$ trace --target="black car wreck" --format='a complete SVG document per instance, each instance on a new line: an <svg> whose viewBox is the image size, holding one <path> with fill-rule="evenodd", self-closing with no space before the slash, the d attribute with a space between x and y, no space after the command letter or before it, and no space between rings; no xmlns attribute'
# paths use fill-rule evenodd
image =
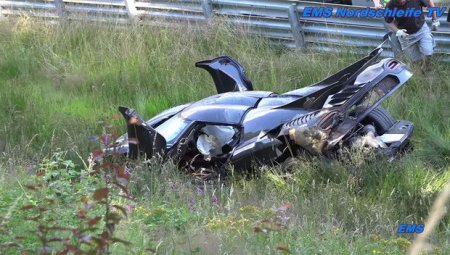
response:
<svg viewBox="0 0 450 255"><path fill-rule="evenodd" d="M132 158L150 158L156 156L175 159L179 166L194 169L220 169L229 163L236 168L248 168L253 164L280 164L288 159L305 152L312 155L335 156L341 147L361 147L370 148L391 157L406 147L412 134L413 125L410 121L394 120L388 112L378 105L403 85L412 75L408 68L397 59L387 58L377 61L382 51L381 47L374 50L367 56L322 81L306 87L281 94L265 91L254 91L251 81L246 77L243 67L231 58L226 56L196 63L197 67L203 68L209 72L215 84L218 94L199 101L170 108L145 122L132 108L118 107L127 122L127 133L118 139L114 145L106 150L107 153L118 152Z"/></svg>

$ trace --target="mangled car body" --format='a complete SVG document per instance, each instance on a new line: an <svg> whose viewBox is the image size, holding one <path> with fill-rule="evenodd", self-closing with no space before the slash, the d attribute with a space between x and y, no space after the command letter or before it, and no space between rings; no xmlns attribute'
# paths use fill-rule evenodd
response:
<svg viewBox="0 0 450 255"><path fill-rule="evenodd" d="M314 155L333 156L343 147L369 147L391 157L401 150L407 145L413 130L413 124L408 121L393 119L387 111L380 107L380 103L402 86L412 75L408 68L397 59L387 58L377 61L383 49L377 48L365 57L335 74L315 84L281 94L265 91L255 91L251 82L246 76L243 67L237 62L229 57L225 56L196 63L196 66L207 70L214 81L218 94L193 103L185 104L168 109L147 121L143 120L134 110L126 107L118 107L127 122L127 134L118 139L113 147L107 149L108 152L116 151L132 158L143 157L149 158L156 156L175 159L181 167L189 167L193 169L213 169L230 163L237 168L247 168L254 164L275 164L280 163L303 152Z"/></svg>

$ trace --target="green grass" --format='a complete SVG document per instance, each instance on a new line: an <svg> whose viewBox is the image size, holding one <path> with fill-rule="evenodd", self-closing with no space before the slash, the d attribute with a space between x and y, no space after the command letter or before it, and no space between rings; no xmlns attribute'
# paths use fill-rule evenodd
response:
<svg viewBox="0 0 450 255"><path fill-rule="evenodd" d="M432 202L450 177L450 118L448 107L450 100L449 65L436 64L433 72L425 78L418 69L408 84L383 104L395 117L413 121L416 127L413 139L414 151L391 163L355 157L351 162L327 162L299 159L299 164L289 175L276 168L263 168L259 176L242 178L237 172L229 179L202 186L194 183L170 164L143 166L134 170L132 186L136 209L118 228L119 236L134 243L131 247L114 246L114 254L145 254L147 248L170 254L275 254L277 245L287 244L292 254L400 254L405 252L413 236L395 234L399 223L423 223ZM88 141L89 136L102 133L99 121L110 120L119 105L132 106L147 119L170 106L197 100L216 93L208 73L194 67L193 62L226 54L236 58L243 64L256 89L280 92L302 87L317 81L355 61L358 57L351 54L334 54L311 52L302 53L272 46L265 39L247 35L244 28L232 28L218 23L203 27L183 24L177 27L120 26L78 23L48 25L32 19L23 18L0 24L0 219L2 223L0 242L5 242L15 235L27 235L26 248L37 248L36 240L29 234L30 225L20 220L22 212L18 208L31 199L22 188L44 157L49 157L59 148L69 153L65 156L83 168L79 156L85 160L96 145ZM447 216L430 239L433 253L450 254L450 221ZM69 226L76 202L59 201L57 212ZM285 216L285 227L264 233L255 233L255 227L264 228L265 220L276 221ZM294 205L284 213L272 211L286 203ZM122 126L121 119L115 123Z"/></svg>

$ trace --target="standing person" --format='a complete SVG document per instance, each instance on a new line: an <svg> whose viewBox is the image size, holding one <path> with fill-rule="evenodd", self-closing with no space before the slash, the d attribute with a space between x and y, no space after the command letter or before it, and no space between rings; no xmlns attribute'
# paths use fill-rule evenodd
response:
<svg viewBox="0 0 450 255"><path fill-rule="evenodd" d="M431 58L435 44L433 36L428 26L425 22L425 18L423 13L418 17L385 17L386 26L392 31L394 32L400 43L401 49L406 56L412 60L415 61L422 59L422 67L425 71L430 69ZM395 7L398 10L405 10L414 8L417 10L422 10L422 7L435 7L433 0L392 0L386 5L386 9L394 10ZM432 29L437 30L440 25L440 23L436 16L436 12L433 10L432 19Z"/></svg>

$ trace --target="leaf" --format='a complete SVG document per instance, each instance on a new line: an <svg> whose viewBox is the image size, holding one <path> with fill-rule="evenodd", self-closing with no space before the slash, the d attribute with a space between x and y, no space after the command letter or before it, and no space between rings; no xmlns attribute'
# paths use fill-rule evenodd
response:
<svg viewBox="0 0 450 255"><path fill-rule="evenodd" d="M92 237L92 239L97 245L96 249L99 250L104 249L106 247L107 243L107 239L102 238ZM92 254L96 254L98 253L94 253Z"/></svg>
<svg viewBox="0 0 450 255"><path fill-rule="evenodd" d="M94 157L94 158L99 157L103 155L103 151L99 149L97 149L92 152Z"/></svg>
<svg viewBox="0 0 450 255"><path fill-rule="evenodd" d="M37 190L38 186L36 185L23 185L28 189L33 190Z"/></svg>
<svg viewBox="0 0 450 255"><path fill-rule="evenodd" d="M96 202L89 202L85 204L85 209L87 210L95 206L96 204Z"/></svg>
<svg viewBox="0 0 450 255"><path fill-rule="evenodd" d="M152 248L148 248L146 249L145 250L145 251L153 253L156 253L156 250Z"/></svg>
<svg viewBox="0 0 450 255"><path fill-rule="evenodd" d="M121 184L117 182L113 182L113 184L114 184L118 187L128 196L129 196L129 192L127 188Z"/></svg>
<svg viewBox="0 0 450 255"><path fill-rule="evenodd" d="M83 219L86 217L87 211L82 209L83 210L79 210L78 213L78 218Z"/></svg>
<svg viewBox="0 0 450 255"><path fill-rule="evenodd" d="M259 227L254 227L254 232L257 233L263 232L263 229Z"/></svg>
<svg viewBox="0 0 450 255"><path fill-rule="evenodd" d="M1 242L0 247L9 247L7 248L12 247L21 247L21 245L13 242L4 242L6 243L2 243Z"/></svg>
<svg viewBox="0 0 450 255"><path fill-rule="evenodd" d="M25 218L28 220L36 221L36 222L40 220L41 216L42 215L37 215L37 216L29 218Z"/></svg>
<svg viewBox="0 0 450 255"><path fill-rule="evenodd" d="M94 218L88 219L87 223L88 223L89 226L92 226L99 222L101 219L101 217L96 217Z"/></svg>
<svg viewBox="0 0 450 255"><path fill-rule="evenodd" d="M71 231L72 229L67 227L53 226L51 227L47 227L47 230L58 231Z"/></svg>
<svg viewBox="0 0 450 255"><path fill-rule="evenodd" d="M76 247L72 245L68 244L64 244L64 247L65 245L67 251L70 251L74 253L75 254L82 254L80 250Z"/></svg>
<svg viewBox="0 0 450 255"><path fill-rule="evenodd" d="M64 250L59 252L58 251L57 255L64 255L68 254L69 250L67 249Z"/></svg>
<svg viewBox="0 0 450 255"><path fill-rule="evenodd" d="M51 198L46 198L46 201L50 204L54 204L55 203L55 199Z"/></svg>
<svg viewBox="0 0 450 255"><path fill-rule="evenodd" d="M84 235L81 235L81 239L82 243L84 243L90 245L92 244L92 240L90 235L86 234L82 234Z"/></svg>
<svg viewBox="0 0 450 255"><path fill-rule="evenodd" d="M113 151L112 154L113 157L116 158L117 158L124 155L125 154L120 153L116 151Z"/></svg>
<svg viewBox="0 0 450 255"><path fill-rule="evenodd" d="M25 210L29 210L34 208L35 206L31 204L29 204L24 206L20 209Z"/></svg>
<svg viewBox="0 0 450 255"><path fill-rule="evenodd" d="M47 227L43 225L39 225L38 228L39 231L42 232L47 232Z"/></svg>
<svg viewBox="0 0 450 255"><path fill-rule="evenodd" d="M281 224L269 221L270 220L263 220L262 222L265 228L269 230L273 230L276 231L281 230L282 226Z"/></svg>
<svg viewBox="0 0 450 255"><path fill-rule="evenodd" d="M87 203L89 200L88 196L83 196L81 199L81 200L83 203Z"/></svg>
<svg viewBox="0 0 450 255"><path fill-rule="evenodd" d="M110 232L109 232L105 230L106 231L103 231L101 235L100 235L102 239L109 239L111 236Z"/></svg>
<svg viewBox="0 0 450 255"><path fill-rule="evenodd" d="M100 138L103 144L105 145L109 144L109 138L108 134L102 134Z"/></svg>
<svg viewBox="0 0 450 255"><path fill-rule="evenodd" d="M275 211L280 212L285 212L287 210L292 208L294 206L290 203L286 203L282 205L279 208L275 209Z"/></svg>
<svg viewBox="0 0 450 255"><path fill-rule="evenodd" d="M121 117L121 115L117 114L113 114L112 117L113 120L119 120Z"/></svg>
<svg viewBox="0 0 450 255"><path fill-rule="evenodd" d="M129 181L125 178L118 177L116 178L117 182L118 183L122 183L120 184L124 186L128 185Z"/></svg>
<svg viewBox="0 0 450 255"><path fill-rule="evenodd" d="M131 245L132 243L128 241L123 240L118 238L113 238L111 239L112 243L121 243L127 246Z"/></svg>
<svg viewBox="0 0 450 255"><path fill-rule="evenodd" d="M109 162L107 162L103 164L100 167L101 169L106 170L116 169L117 165L116 167L116 164Z"/></svg>
<svg viewBox="0 0 450 255"><path fill-rule="evenodd" d="M111 212L107 214L106 217L107 222L112 222L116 224L118 224L122 218L119 213Z"/></svg>
<svg viewBox="0 0 450 255"><path fill-rule="evenodd" d="M119 195L119 197L121 197L125 199L132 200L130 201L134 201L136 200L132 197L127 195Z"/></svg>
<svg viewBox="0 0 450 255"><path fill-rule="evenodd" d="M93 197L93 198L95 201L99 201L105 198L107 198L109 190L108 188L102 188L95 190Z"/></svg>
<svg viewBox="0 0 450 255"><path fill-rule="evenodd" d="M125 186L128 185L130 178L130 172L128 168L124 167L118 166L117 171L117 181L120 183Z"/></svg>
<svg viewBox="0 0 450 255"><path fill-rule="evenodd" d="M123 207L118 205L113 205L113 207L119 210L123 213L126 218L127 216L127 212L126 208Z"/></svg>
<svg viewBox="0 0 450 255"><path fill-rule="evenodd" d="M114 233L116 224L114 223L107 223L106 226L105 226L109 233Z"/></svg>
<svg viewBox="0 0 450 255"><path fill-rule="evenodd" d="M97 231L98 229L94 227L90 227L88 228L76 230L75 229L74 234L78 233L93 232Z"/></svg>
<svg viewBox="0 0 450 255"><path fill-rule="evenodd" d="M282 243L278 243L276 246L276 249L283 251L290 254L291 253L287 244Z"/></svg>
<svg viewBox="0 0 450 255"><path fill-rule="evenodd" d="M60 242L64 239L60 238L51 238L46 241L48 242Z"/></svg>

